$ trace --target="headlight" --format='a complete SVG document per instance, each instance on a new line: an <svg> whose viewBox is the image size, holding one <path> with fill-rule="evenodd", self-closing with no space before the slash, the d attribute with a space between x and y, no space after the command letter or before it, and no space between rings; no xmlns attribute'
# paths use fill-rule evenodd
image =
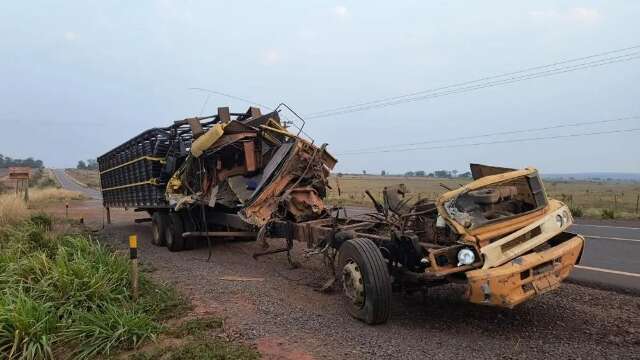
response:
<svg viewBox="0 0 640 360"><path fill-rule="evenodd" d="M468 248L464 248L459 251L457 255L458 261L458 266L465 265L469 265L474 263L475 259L475 255L473 251Z"/></svg>
<svg viewBox="0 0 640 360"><path fill-rule="evenodd" d="M557 216L556 214L555 220L558 226L558 227L562 227L564 223L564 220L562 216L558 214Z"/></svg>

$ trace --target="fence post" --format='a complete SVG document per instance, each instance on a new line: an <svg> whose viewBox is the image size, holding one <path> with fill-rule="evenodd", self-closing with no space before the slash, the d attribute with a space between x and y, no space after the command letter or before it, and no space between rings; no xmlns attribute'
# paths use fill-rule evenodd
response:
<svg viewBox="0 0 640 360"><path fill-rule="evenodd" d="M129 241L130 255L131 265L132 287L132 296L134 301L137 301L138 297L138 269L137 246L137 234L133 234L129 236Z"/></svg>
<svg viewBox="0 0 640 360"><path fill-rule="evenodd" d="M638 215L639 209L640 198L640 194L638 194L637 197L636 202L636 206L635 211L636 215Z"/></svg>

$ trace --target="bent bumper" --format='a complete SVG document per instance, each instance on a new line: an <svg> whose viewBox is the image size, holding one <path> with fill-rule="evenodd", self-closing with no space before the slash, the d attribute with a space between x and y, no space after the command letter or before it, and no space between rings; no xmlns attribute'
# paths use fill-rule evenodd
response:
<svg viewBox="0 0 640 360"><path fill-rule="evenodd" d="M536 295L542 294L558 287L561 281L567 277L581 255L584 245L584 240L583 236L567 233L562 233L549 242L553 243L556 238L561 242L546 250L521 256L503 265L494 268L473 270L466 272L469 287L466 296L470 302L511 308Z"/></svg>

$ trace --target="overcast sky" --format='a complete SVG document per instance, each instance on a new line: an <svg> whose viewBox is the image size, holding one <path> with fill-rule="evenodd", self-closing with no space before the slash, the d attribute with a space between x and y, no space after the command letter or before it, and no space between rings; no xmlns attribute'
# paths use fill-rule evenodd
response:
<svg viewBox="0 0 640 360"><path fill-rule="evenodd" d="M94 158L147 128L170 125L171 121L199 114L207 95L187 88L202 87L243 97L272 106L284 101L303 115L339 106L418 91L640 44L640 1L369 1L332 3L327 1L108 1L94 1L3 1L0 10L0 153L14 157L37 157L53 168L74 166L79 159ZM415 142L640 115L640 59L465 93L343 115L308 120L306 131L336 154L366 147ZM515 167L536 166L544 172L619 171L640 172L640 131L629 133L490 145L428 149L416 151L339 156L338 171L403 172L407 170L466 169L470 161ZM640 119L586 126L445 143L456 144L639 128ZM247 103L212 95L203 113L215 113L217 106L231 106L233 111L246 111Z"/></svg>

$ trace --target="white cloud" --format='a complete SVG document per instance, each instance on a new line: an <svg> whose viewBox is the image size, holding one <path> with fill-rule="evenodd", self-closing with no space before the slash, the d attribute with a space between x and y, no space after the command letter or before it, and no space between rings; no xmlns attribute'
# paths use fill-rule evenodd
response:
<svg viewBox="0 0 640 360"><path fill-rule="evenodd" d="M597 22L600 18L600 13L596 9L586 8L573 8L568 11L568 17L574 20L584 22L590 23Z"/></svg>
<svg viewBox="0 0 640 360"><path fill-rule="evenodd" d="M64 38L66 41L70 41L70 42L74 41L78 39L78 34L74 32L70 31L68 31L64 33Z"/></svg>
<svg viewBox="0 0 640 360"><path fill-rule="evenodd" d="M349 14L348 10L345 6L339 5L334 7L334 14L338 17L343 18L347 17Z"/></svg>
<svg viewBox="0 0 640 360"><path fill-rule="evenodd" d="M529 12L529 15L534 18L551 18L556 17L559 15L556 11L550 10L535 10Z"/></svg>
<svg viewBox="0 0 640 360"><path fill-rule="evenodd" d="M275 49L267 49L263 54L263 62L268 65L278 64L281 60L281 56L279 51Z"/></svg>
<svg viewBox="0 0 640 360"><path fill-rule="evenodd" d="M590 24L600 21L601 16L597 9L589 8L577 7L575 8L571 8L565 11L547 10L534 10L529 12L530 17L537 20L552 20L570 22L577 22Z"/></svg>

